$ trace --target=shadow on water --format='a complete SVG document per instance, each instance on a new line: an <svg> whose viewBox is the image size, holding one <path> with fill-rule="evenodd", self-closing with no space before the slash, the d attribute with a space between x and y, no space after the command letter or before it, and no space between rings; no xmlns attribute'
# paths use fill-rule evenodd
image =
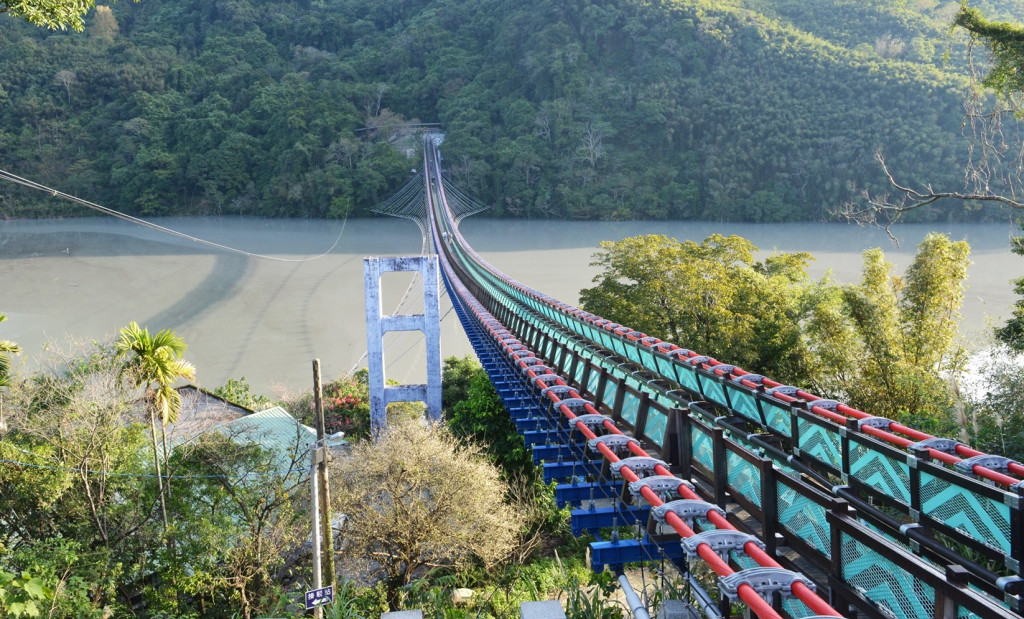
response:
<svg viewBox="0 0 1024 619"><path fill-rule="evenodd" d="M55 256L63 254L80 257L191 255L208 252L205 248L161 242L113 232L103 232L87 230L70 230L47 232L28 232L9 227L4 234L0 234L0 259L20 259Z"/></svg>
<svg viewBox="0 0 1024 619"><path fill-rule="evenodd" d="M182 296L179 300L148 319L144 324L151 324L158 328L179 329L225 301L229 300L242 290L241 284L249 268L249 258L235 254L217 255L213 268L207 276L193 288Z"/></svg>

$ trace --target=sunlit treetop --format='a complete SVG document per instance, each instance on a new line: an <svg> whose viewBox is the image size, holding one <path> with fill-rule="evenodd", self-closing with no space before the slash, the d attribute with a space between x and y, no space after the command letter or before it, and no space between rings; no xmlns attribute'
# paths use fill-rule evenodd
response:
<svg viewBox="0 0 1024 619"><path fill-rule="evenodd" d="M82 32L84 28L84 15L95 5L95 0L0 0L0 13L6 13L11 16L23 19L31 24L55 30L65 30L69 28L77 32Z"/></svg>

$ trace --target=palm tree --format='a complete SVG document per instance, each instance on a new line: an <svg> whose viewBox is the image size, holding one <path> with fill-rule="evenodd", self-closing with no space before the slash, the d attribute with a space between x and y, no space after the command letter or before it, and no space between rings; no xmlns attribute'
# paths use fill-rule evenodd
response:
<svg viewBox="0 0 1024 619"><path fill-rule="evenodd" d="M0 340L0 390L8 386L11 378L10 369L10 354L17 354L21 352L21 348L13 342L6 340ZM0 432L5 431L6 427L3 415L3 406L2 395L0 395ZM8 318L0 311L0 324Z"/></svg>
<svg viewBox="0 0 1024 619"><path fill-rule="evenodd" d="M162 476L157 442L156 413L160 414L165 470L168 459L168 453L165 428L168 424L176 420L181 404L180 396L172 386L181 378L194 379L195 372L194 366L182 358L187 346L182 338L167 328L151 336L148 330L140 327L134 320L128 326L120 330L120 337L116 345L117 355L126 358L121 370L123 379L129 380L133 387L145 387L145 399L151 422L153 456L158 479L162 514L165 532L168 525L164 484Z"/></svg>

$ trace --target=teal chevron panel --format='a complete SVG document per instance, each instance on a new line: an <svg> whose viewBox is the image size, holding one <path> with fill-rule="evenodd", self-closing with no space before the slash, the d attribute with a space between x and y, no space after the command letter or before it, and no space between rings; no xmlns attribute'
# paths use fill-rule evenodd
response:
<svg viewBox="0 0 1024 619"><path fill-rule="evenodd" d="M605 383L606 384L604 392L602 395L602 402L609 407L613 406L618 388L618 384L610 380ZM596 380L595 382L595 391L596 389Z"/></svg>
<svg viewBox="0 0 1024 619"><path fill-rule="evenodd" d="M728 407L728 402L721 382L709 377L695 373L695 375L701 386L705 399L716 403L724 407Z"/></svg>
<svg viewBox="0 0 1024 619"><path fill-rule="evenodd" d="M659 411L649 407L646 427L644 433L661 448L664 448L665 434L667 426L667 416Z"/></svg>
<svg viewBox="0 0 1024 619"><path fill-rule="evenodd" d="M765 401L760 402L765 415L765 422L770 429L784 436L788 437L792 437L791 417L792 413L786 408Z"/></svg>
<svg viewBox="0 0 1024 619"><path fill-rule="evenodd" d="M588 323L577 323L577 329L581 336L587 339L592 341L596 340L596 328L592 325Z"/></svg>
<svg viewBox="0 0 1024 619"><path fill-rule="evenodd" d="M786 529L826 556L831 556L831 529L826 518L826 509L822 506L798 493L789 486L776 482L779 525Z"/></svg>
<svg viewBox="0 0 1024 619"><path fill-rule="evenodd" d="M756 399L752 392L747 391L731 387L726 387L728 392L733 411L746 418L760 424L761 420L757 405Z"/></svg>
<svg viewBox="0 0 1024 619"><path fill-rule="evenodd" d="M576 383L579 384L582 380L586 365L581 359L576 365L573 377Z"/></svg>
<svg viewBox="0 0 1024 619"><path fill-rule="evenodd" d="M624 345L626 356L629 360L640 365L643 365L640 352L635 342L629 341L623 343Z"/></svg>
<svg viewBox="0 0 1024 619"><path fill-rule="evenodd" d="M693 459L700 463L709 471L713 471L713 445L711 437L700 430L697 426L693 426L691 433L691 443Z"/></svg>
<svg viewBox="0 0 1024 619"><path fill-rule="evenodd" d="M842 579L860 592L880 608L885 615L899 619L934 619L934 589L846 533L842 534Z"/></svg>
<svg viewBox="0 0 1024 619"><path fill-rule="evenodd" d="M850 466L849 475L891 497L906 504L910 503L909 468L905 461L901 461L887 456L881 452L873 449L868 445L851 440L849 448Z"/></svg>
<svg viewBox="0 0 1024 619"><path fill-rule="evenodd" d="M679 363L675 363L674 367L676 379L683 387L689 389L695 393L699 393L699 386L697 380L696 374L692 367L687 364Z"/></svg>
<svg viewBox="0 0 1024 619"><path fill-rule="evenodd" d="M655 356L651 349L635 347L638 357L638 363L645 368L656 373L658 369L656 357Z"/></svg>
<svg viewBox="0 0 1024 619"><path fill-rule="evenodd" d="M623 419L631 425L635 425L640 401L638 396L626 390L623 397L623 401L621 413Z"/></svg>
<svg viewBox="0 0 1024 619"><path fill-rule="evenodd" d="M674 378L675 375L673 362L669 359L661 356L655 356L657 364L657 372L663 376L670 378Z"/></svg>
<svg viewBox="0 0 1024 619"><path fill-rule="evenodd" d="M741 551L735 550L730 552L730 557L736 564L740 570L761 567L755 560L743 552Z"/></svg>
<svg viewBox="0 0 1024 619"><path fill-rule="evenodd" d="M799 438L799 448L820 461L837 469L842 469L842 460L841 439L840 434L828 428L799 418L798 422Z"/></svg>
<svg viewBox="0 0 1024 619"><path fill-rule="evenodd" d="M921 476L921 511L928 516L945 524L980 542L1007 554L1011 554L1011 544L1010 507L1002 502L973 493L966 489L957 486L943 479L922 471Z"/></svg>
<svg viewBox="0 0 1024 619"><path fill-rule="evenodd" d="M727 473L728 483L741 495L760 507L762 506L761 483L761 477L759 468L730 450L726 455L727 461Z"/></svg>
<svg viewBox="0 0 1024 619"><path fill-rule="evenodd" d="M797 618L813 616L815 613L805 604L797 598L793 597L782 600L782 608L788 615L788 616Z"/></svg>
<svg viewBox="0 0 1024 619"><path fill-rule="evenodd" d="M557 368L561 368L565 356L563 348L559 347L553 347L553 350L550 358L551 358L553 367ZM563 372L557 372L561 374Z"/></svg>

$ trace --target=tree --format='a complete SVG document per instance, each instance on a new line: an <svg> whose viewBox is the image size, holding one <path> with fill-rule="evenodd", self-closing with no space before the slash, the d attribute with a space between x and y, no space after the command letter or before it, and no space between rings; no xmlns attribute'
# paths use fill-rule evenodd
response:
<svg viewBox="0 0 1024 619"><path fill-rule="evenodd" d="M0 339L0 391L9 385L11 379L10 354L19 354L21 350L20 346L8 340L4 340ZM2 392L0 392L0 434L6 430L6 423L4 419L3 398ZM0 324L8 318L0 311Z"/></svg>
<svg viewBox="0 0 1024 619"><path fill-rule="evenodd" d="M301 547L309 534L309 519L300 507L306 504L299 497L308 499L308 452L303 449L303 436L297 433L282 452L258 445L249 434L218 430L201 435L194 443L176 448L174 456L178 467L193 478L171 497L176 526L179 561L174 565L179 571L174 580L199 600L199 606L228 609L223 616L253 616L274 592L276 586L292 567L309 552ZM211 616L208 608L202 616Z"/></svg>
<svg viewBox="0 0 1024 619"><path fill-rule="evenodd" d="M165 529L168 525L166 508L165 487L161 473L157 442L156 413L160 414L165 466L169 458L165 431L167 424L175 420L180 409L181 402L180 395L172 388L179 379L194 379L195 373L194 366L181 358L187 348L183 339L169 329L161 330L154 336L133 321L126 327L121 329L116 348L118 356L124 358L122 373L126 380L135 387L145 387L144 400L150 416L153 454L160 492L162 513Z"/></svg>
<svg viewBox="0 0 1024 619"><path fill-rule="evenodd" d="M480 446L482 450L501 471L504 479L522 482L528 484L537 481L537 470L530 452L516 428L485 370L476 362L467 357L460 358L448 357L444 364L442 400L446 425L453 435Z"/></svg>
<svg viewBox="0 0 1024 619"><path fill-rule="evenodd" d="M805 253L776 255L758 263L753 259L754 244L738 236L712 235L700 243L674 240L663 235L644 235L602 244L591 265L604 268L594 279L596 286L579 292L582 305L586 310L644 332L756 372L772 375L788 382L807 382L806 350L799 336L800 297L810 255Z"/></svg>
<svg viewBox="0 0 1024 619"><path fill-rule="evenodd" d="M303 543L309 536L308 515L302 510L308 499L308 432L296 426L291 436L277 435L272 447L263 445L261 429L227 424L176 446L170 457L178 480L189 480L166 497L174 529L174 547L169 547L159 518L160 496L151 480L154 466L147 463L152 438L136 404L122 387L122 362L113 346L100 346L66 354L56 350L43 372L12 386L10 430L0 441L0 513L4 514L0 535L0 587L4 588L4 571L37 576L52 593L45 603L55 617L93 618L130 616L129 597L143 591L149 615L222 618L271 614L268 609L279 597L279 583L304 557ZM7 617L1 600L0 615Z"/></svg>
<svg viewBox="0 0 1024 619"><path fill-rule="evenodd" d="M996 348L982 358L976 374L977 384L965 386L968 415L963 426L971 430L973 446L981 451L998 454L1017 460L1024 459L1024 363L1024 359L1014 350Z"/></svg>
<svg viewBox="0 0 1024 619"><path fill-rule="evenodd" d="M995 22L987 20L979 10L968 6L964 2L953 23L969 32L973 40L982 44L988 48L991 54L992 65L983 79L982 84L993 89L1002 97L1009 99L1019 98L1024 89L1024 75L1020 72L1024 64L1024 26L1006 22Z"/></svg>
<svg viewBox="0 0 1024 619"><path fill-rule="evenodd" d="M41 578L52 591L52 616L97 618L125 612L119 591L135 588L141 579L152 575L155 565L166 565L163 560L153 561L161 550L157 490L145 481L152 476L152 468L144 465L148 434L120 386L120 367L111 348L96 346L85 350L53 351L43 371L11 387L9 429L0 442L0 457L9 463L0 468L0 512L5 514L0 540L0 561L6 569L19 573L26 570Z"/></svg>
<svg viewBox="0 0 1024 619"><path fill-rule="evenodd" d="M65 70L59 70L54 77L54 84L65 87L67 94L68 102L69 106L71 102L71 95L70 90L71 86L75 84L77 80L77 76L73 71Z"/></svg>
<svg viewBox="0 0 1024 619"><path fill-rule="evenodd" d="M987 71L980 71L971 59L972 83L991 89L996 95L994 108L986 109L988 103L984 89L974 87L970 88L963 124L965 136L969 139L970 158L966 169L964 189L941 190L928 183L914 187L897 179L889 167L881 150L875 152L875 157L895 195L861 192L861 203L848 202L835 209L838 216L861 223L882 224L888 229L910 212L943 200L969 201L1000 204L1016 209L1024 209L1024 198L1020 198L1022 164L1024 160L1024 143L1011 137L1020 130L1003 127L1003 116L1010 112L1019 120L1024 114L1021 104L1024 93L1024 25L987 20L979 10L968 6L964 0L953 21L953 27L963 28L969 34L971 45L980 44L990 51L990 64Z"/></svg>
<svg viewBox="0 0 1024 619"><path fill-rule="evenodd" d="M520 516L504 500L506 489L500 480L498 471L476 448L460 445L443 426L426 425L413 421L394 425L375 442L362 442L353 447L351 456L333 463L331 495L335 512L347 515L342 533L342 560L353 564L354 568L384 582L390 609L397 610L401 604L401 588L425 570L437 567L460 567L477 560L486 566L494 565L507 557L512 550L520 524Z"/></svg>
<svg viewBox="0 0 1024 619"><path fill-rule="evenodd" d="M1014 291L1018 297L1014 305L1012 315L1002 327L996 328L995 335L997 340L1017 352L1024 352L1024 278L1013 279ZM1018 236L1011 239L1011 250L1018 255L1024 255L1024 237Z"/></svg>
<svg viewBox="0 0 1024 619"><path fill-rule="evenodd" d="M116 37L119 31L119 25L110 7L102 5L96 5L94 19L90 32L91 36L107 43L112 43Z"/></svg>
<svg viewBox="0 0 1024 619"><path fill-rule="evenodd" d="M19 17L36 26L64 30L70 28L77 32L82 32L84 28L83 16L94 6L95 0L0 0L0 13L7 13L15 17Z"/></svg>
<svg viewBox="0 0 1024 619"><path fill-rule="evenodd" d="M904 277L894 277L881 249L865 250L862 282L858 285L820 290L814 296L804 330L810 347L822 362L817 365L816 380L822 392L875 415L906 422L935 431L947 432L951 429L943 426L954 400L945 377L956 374L963 364L963 351L956 339L969 251L966 241L954 242L944 235L930 234L920 243L914 260Z"/></svg>

